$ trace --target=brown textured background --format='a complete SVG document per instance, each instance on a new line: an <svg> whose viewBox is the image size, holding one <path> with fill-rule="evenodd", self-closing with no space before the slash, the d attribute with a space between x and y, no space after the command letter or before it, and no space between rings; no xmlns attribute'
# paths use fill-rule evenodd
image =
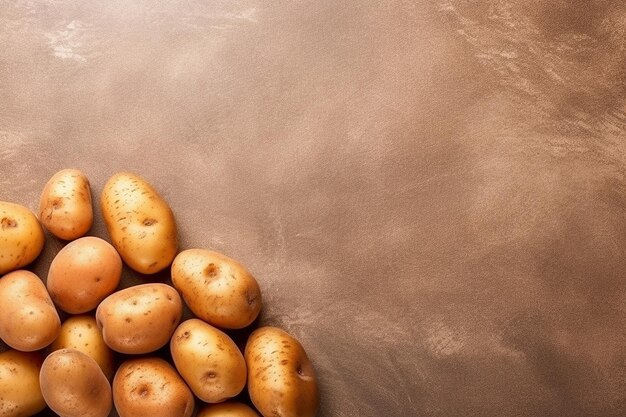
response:
<svg viewBox="0 0 626 417"><path fill-rule="evenodd" d="M0 1L0 198L35 208L44 183L58 169L76 166L89 176L96 197L108 177L117 170L131 170L150 180L171 204L179 220L181 247L206 247L221 251L245 263L261 283L265 304L261 323L283 327L302 340L318 371L322 395L320 417L381 416L572 416L623 417L626 413L626 68L626 7L622 1L487 0L293 1L15 1ZM50 238L44 255L32 268L42 276L61 243ZM98 218L91 234L103 235L103 222ZM141 281L126 270L125 285Z"/></svg>

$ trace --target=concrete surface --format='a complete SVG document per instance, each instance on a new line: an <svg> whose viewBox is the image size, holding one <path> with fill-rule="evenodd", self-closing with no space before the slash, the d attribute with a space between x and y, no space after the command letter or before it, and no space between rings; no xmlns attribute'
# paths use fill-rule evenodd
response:
<svg viewBox="0 0 626 417"><path fill-rule="evenodd" d="M626 416L626 5L620 1L489 0L291 1L15 1L0 2L0 198L35 208L44 183L58 169L76 166L89 176L96 196L111 173L130 169L151 181L171 204L179 222L181 246L214 248L245 263L261 282L265 305L260 323L278 325L300 338L318 370L322 394L321 417L436 416L560 416ZM50 237L45 254L31 267L42 276L61 243ZM104 236L100 212L91 234ZM144 280L126 270L125 286Z"/></svg>

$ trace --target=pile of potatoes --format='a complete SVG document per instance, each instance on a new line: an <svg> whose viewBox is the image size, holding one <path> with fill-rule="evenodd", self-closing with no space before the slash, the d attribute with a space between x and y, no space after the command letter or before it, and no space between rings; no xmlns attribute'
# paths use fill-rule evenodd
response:
<svg viewBox="0 0 626 417"><path fill-rule="evenodd" d="M105 184L101 197L101 208L111 243L94 236L84 236L93 224L93 211L90 185L86 176L78 170L66 169L55 174L45 185L39 207L39 219L25 207L0 200L0 339L11 348L0 354L0 417L33 415L48 407L61 417L106 417L115 408L120 417L162 416L167 417L253 417L313 417L319 408L319 392L313 367L300 343L283 330L273 327L262 327L252 331L242 352L226 331L246 328L254 322L262 307L261 291L256 279L238 262L220 253L203 249L190 249L179 252L175 219L170 207L152 186L139 176L129 173L117 173ZM45 236L42 226L55 236L68 242L54 257L45 280L23 268L36 259L44 248ZM170 267L172 286L162 283L149 283L118 289L124 263L141 274L153 274ZM155 352L169 344L172 364ZM252 406L231 399L239 397L246 387ZM184 303L196 317L182 322Z"/></svg>

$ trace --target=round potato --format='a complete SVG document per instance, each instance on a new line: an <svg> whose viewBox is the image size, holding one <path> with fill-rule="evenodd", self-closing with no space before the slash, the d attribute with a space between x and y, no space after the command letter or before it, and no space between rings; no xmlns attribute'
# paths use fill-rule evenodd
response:
<svg viewBox="0 0 626 417"><path fill-rule="evenodd" d="M261 308L261 294L259 286L254 277L241 265L231 258L216 252L200 249L189 249L178 254L173 262L171 272L173 284L182 294L183 298L193 313L201 319L217 327L232 329L238 329L250 325L257 317Z"/></svg>
<svg viewBox="0 0 626 417"><path fill-rule="evenodd" d="M0 279L0 306L2 306L2 314L0 314L0 337L8 346L21 351L33 351L41 349L52 343L59 333L61 324L59 316L49 295L43 283L38 276L29 271L19 270L9 273Z"/></svg>
<svg viewBox="0 0 626 417"><path fill-rule="evenodd" d="M23 267L34 261L41 252L45 242L45 238L43 230L36 217L30 210L23 206L12 203L0 201L0 275Z"/></svg>
<svg viewBox="0 0 626 417"><path fill-rule="evenodd" d="M46 405L40 389L39 380L39 374L42 362L42 358L38 352L26 353L13 350L9 350L4 352L0 353L0 417L22 417L31 416L44 409Z"/></svg>
<svg viewBox="0 0 626 417"><path fill-rule="evenodd" d="M48 406L61 417L107 417L112 409L112 394L109 382L96 362L84 353L74 349L62 349L51 353L45 360L41 368L39 379L42 394Z"/></svg>
<svg viewBox="0 0 626 417"><path fill-rule="evenodd" d="M127 264L136 271L145 274L152 274L162 270L170 265L176 254L178 246L176 225L172 211L168 205L152 186L139 176L129 173L121 172L116 174L108 180L103 190L101 200L101 206L105 223L113 244Z"/></svg>
<svg viewBox="0 0 626 417"><path fill-rule="evenodd" d="M80 314L95 309L102 300L115 291L120 281L122 270L122 261L115 248L105 241L97 237L83 237L71 242L61 249L53 260L50 266L47 279L47 288L53 301L63 310L72 314Z"/></svg>
<svg viewBox="0 0 626 417"><path fill-rule="evenodd" d="M81 171L74 169L65 169L55 173L45 186L40 198L39 211L39 216L45 228L58 238L65 240L74 240L84 235L91 228L93 221L93 214L92 201L89 181Z"/></svg>
<svg viewBox="0 0 626 417"><path fill-rule="evenodd" d="M96 319L107 345L112 349L118 352L130 354L140 354L152 352L166 345L179 322L182 316L182 300L175 289L169 285L156 283L133 286L114 293L101 302L96 311Z"/></svg>
<svg viewBox="0 0 626 417"><path fill-rule="evenodd" d="M72 316L64 321L61 327L60 333L56 340L52 343L51 348L53 351L70 348L83 352L96 361L109 381L113 376L113 354L111 350L105 343L100 330L97 325L95 318L89 315Z"/></svg>
<svg viewBox="0 0 626 417"><path fill-rule="evenodd" d="M248 389L252 402L264 417L280 416L285 417L314 417L319 407L319 393L314 369L305 351L299 342L283 330L273 327L263 327L254 331L249 337L245 350L245 357L249 372L248 379Z"/></svg>
<svg viewBox="0 0 626 417"><path fill-rule="evenodd" d="M142 417L149 416L172 417L190 417L194 410L194 397L190 390L173 367L163 359L157 358L142 358L127 361L122 364L116 373L113 383L113 396L115 407L121 417Z"/></svg>
<svg viewBox="0 0 626 417"><path fill-rule="evenodd" d="M246 380L246 365L243 357L239 349L230 337L218 329L198 319L190 319L180 324L173 335L170 344L172 358L177 369L196 396L205 402L212 403L222 402L237 395L243 390Z"/></svg>
<svg viewBox="0 0 626 417"><path fill-rule="evenodd" d="M209 405L202 409L197 415L197 417L259 417L258 413L248 406L242 403L231 401L224 403Z"/></svg>

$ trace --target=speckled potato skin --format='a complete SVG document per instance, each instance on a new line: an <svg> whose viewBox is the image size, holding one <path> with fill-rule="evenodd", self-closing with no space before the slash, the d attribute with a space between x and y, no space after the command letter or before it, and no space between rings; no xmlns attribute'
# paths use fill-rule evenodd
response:
<svg viewBox="0 0 626 417"><path fill-rule="evenodd" d="M13 350L9 350L4 352L0 353L0 417L26 417L31 416L44 409L46 405L40 390L39 381L39 373L43 359L38 352L34 352L26 353Z"/></svg>
<svg viewBox="0 0 626 417"><path fill-rule="evenodd" d="M197 397L208 403L215 403L222 402L239 394L245 386L246 378L246 365L243 357L237 346L230 337L218 329L198 319L190 319L180 324L173 335L170 344L172 358L177 369L180 374Z"/></svg>
<svg viewBox="0 0 626 417"><path fill-rule="evenodd" d="M255 320L259 313L262 305L260 288L256 280L244 267L234 260L217 252L201 249L189 249L178 254L174 260L171 271L173 285L182 293L184 300L194 314L201 319L215 326L230 329L239 329L248 326Z"/></svg>
<svg viewBox="0 0 626 417"><path fill-rule="evenodd" d="M315 416L319 407L319 392L314 369L305 351L299 342L283 330L273 327L263 327L254 331L249 337L245 350L245 357L248 368L248 390L252 401L255 406L264 417L311 417Z"/></svg>
<svg viewBox="0 0 626 417"><path fill-rule="evenodd" d="M64 169L53 175L45 186L41 195L39 206L39 217L45 228L58 238L65 240L73 240L79 238L89 231L93 223L93 212L91 192L89 181L83 173L76 169Z"/></svg>
<svg viewBox="0 0 626 417"><path fill-rule="evenodd" d="M63 349L51 353L44 361L39 376L41 391L48 406L57 414L62 417L107 417L112 409L112 394L109 382L96 362L84 353L74 349Z"/></svg>
<svg viewBox="0 0 626 417"><path fill-rule="evenodd" d="M52 343L51 348L52 351L71 348L80 351L95 360L109 381L113 376L113 353L103 340L102 334L97 325L95 318L89 315L82 315L70 317L63 322L60 333L56 340Z"/></svg>
<svg viewBox="0 0 626 417"><path fill-rule="evenodd" d="M47 279L47 288L55 304L65 311L72 314L80 314L95 309L102 300L115 291L119 284L122 271L122 260L114 247L102 239L90 236L80 238L71 242L61 249L53 260L50 266Z"/></svg>
<svg viewBox="0 0 626 417"><path fill-rule="evenodd" d="M176 225L173 213L169 206L151 185L139 176L129 173L121 172L116 174L108 180L103 190L101 200L101 207L106 226L113 244L124 260L135 271L145 274L152 274L160 271L169 266L174 258L178 249Z"/></svg>
<svg viewBox="0 0 626 417"><path fill-rule="evenodd" d="M42 228L34 214L27 207L12 203L0 201L0 275L23 267L29 264L36 259L43 249L45 241L45 236Z"/></svg>
<svg viewBox="0 0 626 417"><path fill-rule="evenodd" d="M194 410L195 401L191 391L173 367L163 359L157 358L141 358L127 361L122 364L116 373L113 383L113 397L115 407L120 417L145 417L149 416L170 417L190 417Z"/></svg>
<svg viewBox="0 0 626 417"><path fill-rule="evenodd" d="M181 319L183 307L181 298L174 288L165 284L153 283L134 286L117 292L107 297L98 307L96 311L96 319L106 344L115 351L128 354L140 354L152 352L166 345Z"/></svg>
<svg viewBox="0 0 626 417"><path fill-rule="evenodd" d="M61 324L59 316L49 295L43 283L38 276L29 271L19 270L9 273L0 279L0 304L1 308L0 321L0 337L6 344L15 349L28 352L41 349L52 343L59 333Z"/></svg>
<svg viewBox="0 0 626 417"><path fill-rule="evenodd" d="M228 401L224 403L209 405L204 408L198 413L196 417L260 417L258 413L248 406L242 403Z"/></svg>

